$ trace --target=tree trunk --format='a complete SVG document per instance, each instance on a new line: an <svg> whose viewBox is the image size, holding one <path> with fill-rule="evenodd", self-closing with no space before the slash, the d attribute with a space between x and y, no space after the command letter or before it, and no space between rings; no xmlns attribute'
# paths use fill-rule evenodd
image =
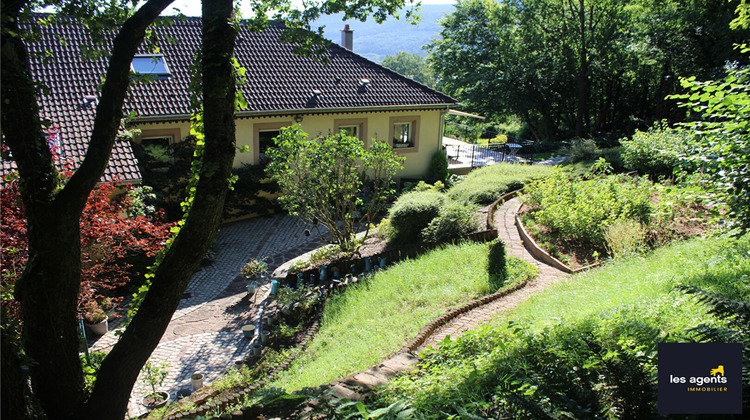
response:
<svg viewBox="0 0 750 420"><path fill-rule="evenodd" d="M118 342L103 362L98 375L97 384L83 412L85 418L110 419L122 419L126 413L130 392L142 367L158 344L191 278L219 229L224 200L228 187L235 150L235 131L234 118L235 92L233 68L231 61L236 32L229 22L233 11L232 0L203 0L203 57L202 61L205 134L202 169L197 183L194 201L182 229L168 250L156 271L147 294L136 314Z"/></svg>
<svg viewBox="0 0 750 420"><path fill-rule="evenodd" d="M86 398L82 371L78 354L80 343L76 319L78 295L81 282L80 215L89 194L104 172L119 127L125 93L129 82L130 62L148 27L171 0L150 0L126 22L114 43L113 54L97 111L94 130L84 162L64 188L58 192L58 177L39 117L35 86L30 73L26 49L19 34L17 18L26 7L25 2L3 2L2 87L4 106L14 112L2 112L3 132L19 171L21 192L27 219L29 258L22 274L16 283L15 296L21 305L23 325L22 339L24 348L31 361L29 368L33 392L49 418L57 419L80 418L76 414Z"/></svg>
<svg viewBox="0 0 750 420"><path fill-rule="evenodd" d="M579 66L577 78L576 94L577 98L575 132L576 137L582 138L584 135L584 118L586 117L588 82L588 60L586 36L586 30L585 7L584 0L579 0L579 8L578 12L580 37L579 62Z"/></svg>

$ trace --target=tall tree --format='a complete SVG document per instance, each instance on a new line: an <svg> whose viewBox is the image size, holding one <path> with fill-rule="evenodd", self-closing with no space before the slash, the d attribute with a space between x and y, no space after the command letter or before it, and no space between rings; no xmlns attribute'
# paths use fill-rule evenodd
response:
<svg viewBox="0 0 750 420"><path fill-rule="evenodd" d="M429 65L421 55L409 53L404 51L400 51L395 55L387 55L380 64L386 67L427 86L433 88L435 87L435 80Z"/></svg>
<svg viewBox="0 0 750 420"><path fill-rule="evenodd" d="M138 310L116 345L104 360L91 395L86 394L78 352L79 346L76 317L76 304L81 282L81 260L79 219L87 198L105 170L122 117L122 107L130 79L130 64L149 27L172 0L149 0L133 11L130 6L137 3L130 0L116 0L102 7L99 2L54 1L61 10L81 16L105 16L92 29L115 29L111 24L120 22L109 51L109 61L85 158L66 184L61 186L46 139L37 102L38 87L32 78L20 23L39 2L31 0L2 0L1 74L3 110L1 119L4 139L18 168L22 201L26 211L29 259L15 287L15 297L21 305L23 329L21 343L30 370L31 388L26 387L20 359L4 329L2 333L3 392L3 418L25 418L24 393L32 392L47 417L54 419L122 419L125 415L130 392L142 366L158 343L194 271L218 230L221 212L235 150L234 122L235 92L232 56L237 23L232 20L233 0L203 0L202 94L205 133L200 169L195 176L195 191L190 209L179 232L165 251ZM328 0L317 3L302 11L295 11L288 0L253 0L256 23L266 21L268 11L275 10L289 22L297 39L302 41L300 52L320 38L305 36L310 23L322 13L344 12L346 18L364 19L372 13L379 22L403 7L406 1L373 0L350 3L340 0Z"/></svg>
<svg viewBox="0 0 750 420"><path fill-rule="evenodd" d="M631 120L651 121L674 116L675 103L663 101L666 95L675 91L677 78L682 75L701 74L722 74L725 62L747 63L748 59L731 50L731 46L748 33L745 29L731 30L727 27L736 1L710 0L634 0L459 0L453 13L443 20L440 37L428 46L430 62L441 87L477 112L491 117L515 115L525 122L536 138L548 140L557 137L583 136L595 131L626 129Z"/></svg>

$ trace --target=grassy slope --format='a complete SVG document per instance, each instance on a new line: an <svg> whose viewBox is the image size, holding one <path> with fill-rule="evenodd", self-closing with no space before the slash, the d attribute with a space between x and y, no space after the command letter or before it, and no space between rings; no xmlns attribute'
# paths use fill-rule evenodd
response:
<svg viewBox="0 0 750 420"><path fill-rule="evenodd" d="M548 292L533 297L510 316L524 319L536 326L559 322L560 318L568 322L576 322L597 314L609 312L625 307L637 307L652 312L654 305L676 306L682 299L686 299L683 294L671 291L679 283L696 285L716 293L724 294L746 301L750 300L750 290L746 288L750 271L749 237L737 242L726 238L707 238L693 240L657 250L649 256L626 259L576 276L573 280L558 285ZM687 323L693 327L695 321L687 312L681 319L663 320L668 323ZM738 281L744 275L745 281Z"/></svg>
<svg viewBox="0 0 750 420"><path fill-rule="evenodd" d="M272 386L279 387L291 391L341 378L374 365L398 349L417 334L421 328L446 310L492 292L487 273L488 244L471 243L443 248L414 260L403 261L376 275L363 284L352 286L330 300L324 311L321 329L308 349ZM506 284L512 284L529 271L518 264L509 264L511 280Z"/></svg>
<svg viewBox="0 0 750 420"><path fill-rule="evenodd" d="M488 205L508 191L509 186L515 189L532 179L546 176L552 173L554 167L537 165L524 165L503 163L484 167L475 170L468 174L464 180L449 189L448 194L450 198L459 201L470 202Z"/></svg>
<svg viewBox="0 0 750 420"><path fill-rule="evenodd" d="M646 328L656 328L660 339L671 341L685 339L687 329L712 319L694 299L674 290L676 284L691 284L747 302L750 297L750 235L738 241L726 238L696 239L658 250L649 256L623 260L577 276L529 299L514 312L494 322L498 329L479 331L474 338L467 336L464 344L441 349L418 373L395 380L377 405L386 405L394 400L410 402L420 412L429 418L442 410L452 411L455 405L472 406L493 394L499 378L525 366L524 347L505 327L511 319L529 327L526 331L540 337L548 337L554 347L563 346L563 342L576 339L573 334L585 331L617 341Z"/></svg>

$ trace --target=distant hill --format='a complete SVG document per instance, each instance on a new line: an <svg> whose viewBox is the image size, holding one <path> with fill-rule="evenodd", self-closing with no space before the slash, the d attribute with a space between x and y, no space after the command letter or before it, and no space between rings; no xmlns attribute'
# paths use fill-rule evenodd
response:
<svg viewBox="0 0 750 420"><path fill-rule="evenodd" d="M338 44L341 40L341 31L345 24L349 24L354 33L353 51L369 59L379 63L387 55L393 55L401 51L426 55L422 47L438 36L441 28L437 21L453 11L454 5L435 5L423 5L419 14L423 20L417 25L411 25L402 17L401 21L391 17L382 24L375 23L371 18L364 22L354 20L342 21L342 15L325 16L316 22L318 26L325 25L325 37Z"/></svg>

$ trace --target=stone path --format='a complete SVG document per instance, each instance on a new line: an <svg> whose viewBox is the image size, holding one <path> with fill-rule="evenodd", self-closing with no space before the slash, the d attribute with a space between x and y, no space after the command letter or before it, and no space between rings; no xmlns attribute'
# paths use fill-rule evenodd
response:
<svg viewBox="0 0 750 420"><path fill-rule="evenodd" d="M285 215L275 215L270 217L253 219L223 226L213 246L216 254L213 264L201 268L194 276L160 343L150 358L152 363L169 363L167 377L161 389L169 392L172 398L177 391L191 390L190 377L194 372L204 373L204 384L210 383L248 355L252 341L244 338L240 329L243 324L254 323L257 313L258 305L268 293L269 285L264 286L253 296L248 296L240 269L251 258L267 258L270 271L290 259L320 246L322 242L318 237L305 235L306 226L301 219ZM151 389L140 380L135 385L128 408L128 416L139 416L147 411L139 402ZM109 350L117 341L116 331L112 330L104 336L90 343L91 350Z"/></svg>
<svg viewBox="0 0 750 420"><path fill-rule="evenodd" d="M539 271L539 275L524 287L497 300L476 308L451 321L434 332L422 345L420 349L430 346L435 347L448 335L454 340L466 331L474 329L481 325L489 322L493 316L515 307L532 295L547 288L556 282L567 277L566 273L535 258L525 247L519 235L515 222L515 216L521 204L517 197L504 203L498 207L495 213L495 224L498 230L498 235L506 244L506 249L509 256L520 258L535 265Z"/></svg>
<svg viewBox="0 0 750 420"><path fill-rule="evenodd" d="M500 238L505 242L508 255L523 259L535 265L539 270L539 275L524 287L492 302L478 307L455 318L432 333L414 354L428 346L439 347L439 343L449 336L454 340L465 332L487 323L494 317L505 311L515 307L533 294L546 289L556 282L566 278L567 274L535 258L524 246L515 224L515 216L521 204L517 197L499 206L495 213L495 224ZM383 384L399 373L415 369L419 359L413 354L405 353L398 353L391 358L376 366L333 383L332 388L336 397L361 400L363 395L375 387Z"/></svg>

